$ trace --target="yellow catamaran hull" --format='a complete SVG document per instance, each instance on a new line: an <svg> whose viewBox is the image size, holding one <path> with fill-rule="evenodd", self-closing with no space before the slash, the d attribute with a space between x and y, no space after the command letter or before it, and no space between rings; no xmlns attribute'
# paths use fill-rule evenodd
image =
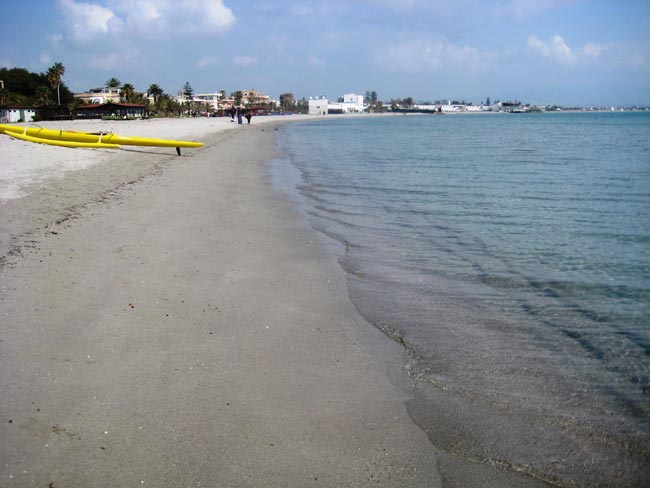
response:
<svg viewBox="0 0 650 488"><path fill-rule="evenodd" d="M201 142L197 142L151 138L121 136L110 133L91 133L71 131L57 130L35 127L28 127L5 124L0 124L0 132L20 139L55 145L60 145L68 147L93 147L112 148L119 145L127 145L161 147L190 148L197 148L203 146ZM72 143L70 144L54 144L44 141L54 141ZM95 146L90 146L87 144L95 144Z"/></svg>
<svg viewBox="0 0 650 488"><path fill-rule="evenodd" d="M57 146L68 147L97 148L118 149L122 147L117 144L113 144L82 142L60 140L40 138L34 137L20 133L8 131L1 131L11 137L22 140L31 142Z"/></svg>

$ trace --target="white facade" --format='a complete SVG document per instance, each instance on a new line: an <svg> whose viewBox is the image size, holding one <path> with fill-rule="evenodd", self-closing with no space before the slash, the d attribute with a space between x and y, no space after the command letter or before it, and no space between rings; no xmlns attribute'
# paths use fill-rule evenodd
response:
<svg viewBox="0 0 650 488"><path fill-rule="evenodd" d="M27 108L17 107L13 108L10 107L6 108L0 108L0 123L4 123L25 122L33 122L35 115L35 109L31 108Z"/></svg>
<svg viewBox="0 0 650 488"><path fill-rule="evenodd" d="M210 105L214 110L219 110L219 103L221 99L222 94L218 92L214 93L202 94L194 94L192 101L195 102L206 103Z"/></svg>
<svg viewBox="0 0 650 488"><path fill-rule="evenodd" d="M346 94L342 96L343 102L342 104L345 112L362 112L366 107L364 104L364 98L362 95L350 94Z"/></svg>
<svg viewBox="0 0 650 488"><path fill-rule="evenodd" d="M96 88L83 93L74 94L75 98L81 99L91 104L102 104L110 102L118 103L121 101L120 88L104 87L106 88Z"/></svg>
<svg viewBox="0 0 650 488"><path fill-rule="evenodd" d="M420 110L434 111L438 111L439 105L427 104L417 104L413 105L414 108Z"/></svg>
<svg viewBox="0 0 650 488"><path fill-rule="evenodd" d="M309 115L324 115L330 113L347 113L360 112L364 111L367 107L364 103L364 98L362 95L350 94L346 94L339 98L339 102L333 103L328 101L327 97L314 98L310 98L309 103Z"/></svg>
<svg viewBox="0 0 650 488"><path fill-rule="evenodd" d="M343 96L343 102L344 104L348 104L352 106L363 107L364 105L364 98L362 95L350 94L346 94L344 95Z"/></svg>
<svg viewBox="0 0 650 488"><path fill-rule="evenodd" d="M464 111L465 107L464 105L450 104L442 104L444 105L440 105L441 111L447 113L451 113L460 112Z"/></svg>
<svg viewBox="0 0 650 488"><path fill-rule="evenodd" d="M314 99L310 99L308 102L308 111L309 115L327 115L329 106L329 101L324 97Z"/></svg>
<svg viewBox="0 0 650 488"><path fill-rule="evenodd" d="M490 107L486 105L482 104L480 105L473 105L467 106L465 107L466 111L471 112L483 112L490 111Z"/></svg>
<svg viewBox="0 0 650 488"><path fill-rule="evenodd" d="M339 113L347 113L360 112L364 111L367 107L364 103L364 98L362 95L350 94L346 94L339 98L339 102L335 103L328 103L328 111Z"/></svg>

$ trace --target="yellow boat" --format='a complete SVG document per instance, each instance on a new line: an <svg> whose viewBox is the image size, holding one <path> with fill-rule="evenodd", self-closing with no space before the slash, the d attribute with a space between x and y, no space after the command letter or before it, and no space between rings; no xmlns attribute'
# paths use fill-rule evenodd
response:
<svg viewBox="0 0 650 488"><path fill-rule="evenodd" d="M59 140L39 138L26 135L21 133L6 131L1 132L11 137L26 141L50 145L68 147L95 148L103 148L118 149L122 147L117 144L95 143L90 143Z"/></svg>
<svg viewBox="0 0 650 488"><path fill-rule="evenodd" d="M64 141L76 144L66 145L68 147L92 147L90 146L81 146L77 144L103 144L100 146L91 146L94 147L111 147L115 145L128 145L162 147L175 147L179 153L180 148L195 148L202 147L203 143L197 142L139 137L120 136L110 133L95 133L55 130L37 127L29 127L6 124L0 124L0 132L16 137L16 134L24 136L23 140L30 140L25 137L35 138L40 140L31 142L42 142L42 140Z"/></svg>

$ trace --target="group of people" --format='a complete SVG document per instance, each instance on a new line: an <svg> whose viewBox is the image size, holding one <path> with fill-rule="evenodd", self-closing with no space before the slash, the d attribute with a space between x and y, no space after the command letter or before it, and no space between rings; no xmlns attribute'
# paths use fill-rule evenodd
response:
<svg viewBox="0 0 650 488"><path fill-rule="evenodd" d="M242 116L242 110L238 108L236 110L233 106L230 111L231 119L234 123L235 116L237 117L238 123L239 124L241 125L243 123ZM244 115L243 116L247 119L247 123L250 124L251 119L252 115L251 111L246 111Z"/></svg>

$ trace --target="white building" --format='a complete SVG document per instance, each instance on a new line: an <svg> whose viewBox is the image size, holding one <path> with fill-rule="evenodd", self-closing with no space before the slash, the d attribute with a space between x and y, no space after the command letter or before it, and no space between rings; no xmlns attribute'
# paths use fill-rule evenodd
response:
<svg viewBox="0 0 650 488"><path fill-rule="evenodd" d="M32 122L35 116L35 109L21 106L17 105L8 105L8 106L0 108L0 123L4 123L11 122L9 123L20 122Z"/></svg>
<svg viewBox="0 0 650 488"><path fill-rule="evenodd" d="M121 102L120 88L116 87L105 87L101 88L97 88L91 89L87 92L74 94L74 98L80 99L91 104L102 104L110 102L117 103Z"/></svg>
<svg viewBox="0 0 650 488"><path fill-rule="evenodd" d="M447 103L446 104L442 104L441 103L440 108L443 113L458 113L466 110L464 105L457 104Z"/></svg>
<svg viewBox="0 0 650 488"><path fill-rule="evenodd" d="M485 112L490 111L490 106L489 106L482 104L480 105L469 105L465 107L465 110L469 112Z"/></svg>
<svg viewBox="0 0 650 488"><path fill-rule="evenodd" d="M309 115L328 115L329 102L325 96L318 98L314 99L310 97L308 104L308 111Z"/></svg>
<svg viewBox="0 0 650 488"><path fill-rule="evenodd" d="M416 104L412 107L416 108L414 109L436 112L438 111L439 105L427 104Z"/></svg>
<svg viewBox="0 0 650 488"><path fill-rule="evenodd" d="M323 96L319 98L310 98L309 103L309 114L314 115L324 115L330 113L355 113L362 112L367 109L367 105L364 104L364 98L362 95L350 94L346 94L340 97L338 102L329 102L327 98Z"/></svg>
<svg viewBox="0 0 650 488"><path fill-rule="evenodd" d="M217 110L219 109L219 106L222 96L221 92L214 92L216 93L195 94L192 99L193 102L202 103L210 105L212 109Z"/></svg>
<svg viewBox="0 0 650 488"><path fill-rule="evenodd" d="M345 94L342 98L342 107L344 113L356 112L360 112L364 111L367 107L364 103L364 98L362 95L350 94Z"/></svg>

